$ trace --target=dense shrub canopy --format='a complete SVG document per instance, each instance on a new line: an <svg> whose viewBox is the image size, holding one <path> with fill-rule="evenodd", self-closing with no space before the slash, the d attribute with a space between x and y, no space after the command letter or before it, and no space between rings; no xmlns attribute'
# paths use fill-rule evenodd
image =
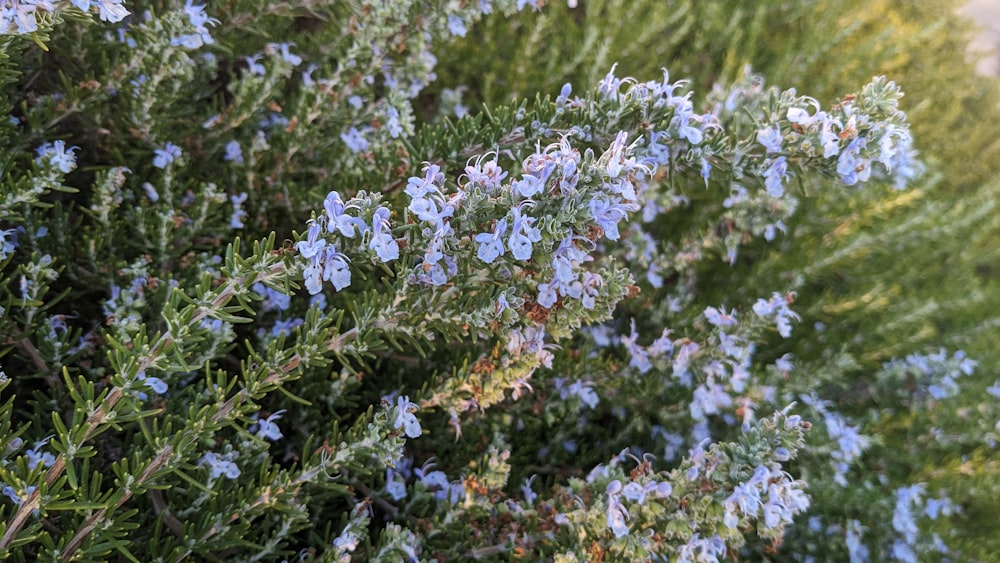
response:
<svg viewBox="0 0 1000 563"><path fill-rule="evenodd" d="M130 2L12 2L2 13L0 76L8 119L0 121L0 363L0 550L18 559L585 560L867 559L983 558L999 547L978 516L995 510L1000 383L995 382L997 215L997 82L973 75L964 55L968 27L947 3L592 1L544 6L520 0L468 2Z"/></svg>

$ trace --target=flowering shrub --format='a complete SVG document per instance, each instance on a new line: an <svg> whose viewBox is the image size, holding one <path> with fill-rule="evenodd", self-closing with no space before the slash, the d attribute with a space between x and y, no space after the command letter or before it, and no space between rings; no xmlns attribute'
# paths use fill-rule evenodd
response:
<svg viewBox="0 0 1000 563"><path fill-rule="evenodd" d="M885 488L887 471L860 472L859 461L879 440L837 406L837 366L806 372L779 346L799 328L794 292L778 286L750 300L732 297L705 308L695 298L711 269L736 267L745 248L757 253L789 236L788 221L814 189L862 189L879 181L903 189L921 174L896 84L881 77L831 104L770 87L749 70L738 83L715 87L701 104L686 81L619 78L613 68L597 85L565 85L553 96L473 112L461 105L460 86L431 101L420 96L434 77L435 51L483 17L511 17L532 2L229 3L218 7L170 3L74 2L15 3L5 9L3 81L9 115L0 132L6 146L0 211L5 401L0 409L0 548L22 558L391 560L487 558L710 561L783 550L792 558L864 558L883 553L905 560L950 548L942 535L922 534L920 526L960 511L948 497L917 483L881 495L882 503L856 511L858 488ZM940 351L890 362L873 375L870 392L916 412L948 400L977 364L959 351Z"/></svg>

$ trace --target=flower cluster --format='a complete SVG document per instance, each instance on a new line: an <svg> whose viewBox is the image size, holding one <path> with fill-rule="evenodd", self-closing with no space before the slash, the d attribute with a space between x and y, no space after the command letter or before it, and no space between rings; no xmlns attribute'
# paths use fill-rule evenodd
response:
<svg viewBox="0 0 1000 563"><path fill-rule="evenodd" d="M707 103L668 73L648 83L609 73L592 89L566 84L553 98L477 111L475 88L446 83L440 96L425 87L437 78L434 45L485 31L474 26L483 15L543 6L523 0L287 4L254 11L238 1L222 9L190 0L127 16L119 1L48 2L8 2L2 11L10 43L26 50L46 41L58 9L95 11L108 22L56 37L51 45L80 44L82 65L51 66L65 56L16 56L1 70L16 116L1 124L10 154L0 198L0 328L9 378L1 371L0 418L0 502L6 504L0 551L20 548L39 555L102 560L114 546L125 558L240 558L251 536L255 559L373 559L712 560L760 558L788 542L821 536L858 560L891 549L902 559L937 547L922 527L958 510L933 484L903 490L876 508L887 522L857 521L854 505L827 515L825 503L848 496L854 477L876 484L887 472L859 473L858 459L877 450L870 421L837 386L850 361L822 366L809 356L811 303L791 309L807 283L787 273L728 291L726 277L767 263L775 245L800 233L793 182L811 191L823 177L851 187L883 179L902 184L919 172L896 85L882 79L826 108L810 98L742 82L709 95ZM905 405L933 406L960 393L976 362L942 352L887 362L878 377Z"/></svg>
<svg viewBox="0 0 1000 563"><path fill-rule="evenodd" d="M30 34L39 31L39 17L48 14L54 14L62 8L56 0L18 0L11 2L7 2L4 7L0 8L0 34ZM130 13L125 9L123 0L69 0L72 6L84 12L96 11L101 21L116 23L121 21Z"/></svg>

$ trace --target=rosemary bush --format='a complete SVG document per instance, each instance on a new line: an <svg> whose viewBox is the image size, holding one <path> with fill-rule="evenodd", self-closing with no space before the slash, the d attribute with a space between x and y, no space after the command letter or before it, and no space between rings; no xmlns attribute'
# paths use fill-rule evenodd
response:
<svg viewBox="0 0 1000 563"><path fill-rule="evenodd" d="M461 559L714 561L733 558L852 559L954 556L947 520L961 510L947 495L901 473L899 451L862 430L895 411L932 415L948 405L977 364L958 348L909 351L870 370L863 392L885 410L845 413L838 406L858 366L847 353L803 366L786 348L792 338L823 346L822 330L800 326L795 293L814 288L791 277L750 295L727 274L774 258L797 236L816 232L790 228L803 209L821 230L831 211L814 202L829 190L846 199L906 189L923 175L895 82L880 76L835 99L821 100L769 86L750 68L727 82L689 83L668 73L630 78L609 71L589 82L562 85L533 100L498 102L470 112L457 85L431 93L437 58L485 17L495 22L532 21L532 2L235 2L213 3L74 1L14 2L4 9L0 75L9 119L0 123L3 177L0 205L3 375L0 415L0 551L18 560L450 560Z"/></svg>

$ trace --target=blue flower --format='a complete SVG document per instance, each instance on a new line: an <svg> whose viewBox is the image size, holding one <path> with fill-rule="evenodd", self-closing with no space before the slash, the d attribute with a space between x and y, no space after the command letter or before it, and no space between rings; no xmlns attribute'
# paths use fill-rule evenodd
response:
<svg viewBox="0 0 1000 563"><path fill-rule="evenodd" d="M4 230L0 230L0 261L5 260L15 250L17 245L16 230L14 229L8 229Z"/></svg>
<svg viewBox="0 0 1000 563"><path fill-rule="evenodd" d="M542 236L540 230L532 225L536 219L532 217L521 215L521 209L526 205L531 205L526 201L511 210L513 215L512 233L507 243L514 257L520 260L528 260L532 257L533 248L532 243L541 241Z"/></svg>
<svg viewBox="0 0 1000 563"><path fill-rule="evenodd" d="M26 451L25 454L28 460L28 469L33 470L40 465L46 468L52 466L55 462L55 457L52 453L39 451L45 445L52 436L49 436L34 444L34 447Z"/></svg>
<svg viewBox="0 0 1000 563"><path fill-rule="evenodd" d="M365 230L367 227L363 221L346 213L350 209L357 209L356 205L345 205L340 196L336 191L330 191L324 201L324 208L326 212L326 224L328 232L333 233L339 231L344 237L353 238L355 235L355 229Z"/></svg>
<svg viewBox="0 0 1000 563"><path fill-rule="evenodd" d="M766 190L769 195L773 197L781 197L784 193L783 183L788 177L787 164L787 160L785 156L780 156L770 161L769 165L764 174Z"/></svg>
<svg viewBox="0 0 1000 563"><path fill-rule="evenodd" d="M152 164L157 168L164 169L169 165L173 163L176 159L181 157L183 153L179 147L171 142L167 142L164 148L154 150L155 156Z"/></svg>
<svg viewBox="0 0 1000 563"><path fill-rule="evenodd" d="M606 521L607 525L612 531L616 538L621 538L629 534L629 528L626 522L629 517L629 514L620 501L618 495L623 488L619 480L613 480L608 484L606 492L608 496L608 505L606 511Z"/></svg>
<svg viewBox="0 0 1000 563"><path fill-rule="evenodd" d="M407 495L405 482L403 476L395 471L391 468L386 468L386 493L395 501L399 501L405 499Z"/></svg>
<svg viewBox="0 0 1000 563"><path fill-rule="evenodd" d="M502 239L507 229L507 218L505 217L498 220L492 233L485 233L477 234L475 238L476 242L480 243L477 254L480 259L486 263L491 264L495 261L497 257L503 255L505 251Z"/></svg>
<svg viewBox="0 0 1000 563"><path fill-rule="evenodd" d="M464 22L458 17L454 15L448 15L448 26L449 32L453 35L461 37L465 37L467 30Z"/></svg>
<svg viewBox="0 0 1000 563"><path fill-rule="evenodd" d="M860 153L867 145L867 140L863 137L857 137L841 152L838 158L837 171L844 183L849 186L853 186L859 182L864 182L869 179L871 172L871 163L870 159L862 157Z"/></svg>
<svg viewBox="0 0 1000 563"><path fill-rule="evenodd" d="M219 23L217 19L211 18L205 13L205 7L193 5L192 0L187 0L184 10L192 27L194 28L194 33L185 34L171 40L171 45L177 46L179 45L189 49L196 49L206 44L212 44L213 40L206 26Z"/></svg>
<svg viewBox="0 0 1000 563"><path fill-rule="evenodd" d="M303 62L301 57L290 52L291 44L285 42L281 43L267 43L267 49L274 51L274 50L279 51L282 59L283 60L293 66L298 66Z"/></svg>
<svg viewBox="0 0 1000 563"><path fill-rule="evenodd" d="M413 177L409 178L405 192L413 198L421 198L430 193L434 193L438 192L438 187L444 180L444 176L440 170L440 166L430 163L425 163L424 169L425 173L425 177Z"/></svg>
<svg viewBox="0 0 1000 563"><path fill-rule="evenodd" d="M233 210L230 221L230 227L236 229L244 228L243 219L249 215L242 209L242 205L247 199L248 195L246 192L242 192L237 195L230 195L229 198L233 206Z"/></svg>
<svg viewBox="0 0 1000 563"><path fill-rule="evenodd" d="M711 325L724 328L735 326L737 323L734 310L727 314L724 309L720 310L710 306L704 311L704 315Z"/></svg>
<svg viewBox="0 0 1000 563"><path fill-rule="evenodd" d="M323 269L322 280L331 281L338 292L351 284L351 272L349 268L349 259L343 254L337 251L335 247L331 245L326 247L323 263L324 265Z"/></svg>
<svg viewBox="0 0 1000 563"><path fill-rule="evenodd" d="M341 138L352 152L357 153L368 150L369 144L361 132L356 127L352 127L347 131L340 135Z"/></svg>
<svg viewBox="0 0 1000 563"><path fill-rule="evenodd" d="M546 308L551 308L557 301L558 297L555 283L542 283L537 286L538 294L537 303Z"/></svg>
<svg viewBox="0 0 1000 563"><path fill-rule="evenodd" d="M529 504L533 504L538 496L532 489L532 483L538 476L533 474L531 477L525 479L520 488L524 496L525 502Z"/></svg>
<svg viewBox="0 0 1000 563"><path fill-rule="evenodd" d="M565 83L562 87L558 96L555 101L556 105L561 105L565 103L569 98L572 92L572 83Z"/></svg>
<svg viewBox="0 0 1000 563"><path fill-rule="evenodd" d="M779 293L775 292L769 300L759 299L753 306L753 311L759 316L763 318L772 317L775 321L777 329L782 337L787 338L791 335L791 327L790 320L800 320L799 316L788 308L789 299Z"/></svg>
<svg viewBox="0 0 1000 563"><path fill-rule="evenodd" d="M5 485L0 491L0 493L8 497L19 506L23 504L23 500L22 495L19 495L15 488L9 485ZM23 496L28 496L37 488L34 486L28 486L23 493Z"/></svg>
<svg viewBox="0 0 1000 563"><path fill-rule="evenodd" d="M309 259L319 255L327 243L325 239L320 238L323 228L319 222L310 219L309 224L308 232L306 240L296 243L296 248L303 257Z"/></svg>
<svg viewBox="0 0 1000 563"><path fill-rule="evenodd" d="M414 414L417 409L417 405L409 400L408 396L399 396L396 402L397 410L394 428L398 429L402 428L405 434L410 438L417 438L422 435L422 430L418 420Z"/></svg>
<svg viewBox="0 0 1000 563"><path fill-rule="evenodd" d="M373 235L368 247L375 251L380 258L384 263L399 257L399 248L398 244L392 235L391 229L389 225L389 209L385 207L379 207L373 214L372 227Z"/></svg>
<svg viewBox="0 0 1000 563"><path fill-rule="evenodd" d="M621 237L618 228L618 223L627 217L627 212L632 210L632 206L622 205L620 199L609 200L602 197L594 197L590 202L589 206L593 217L598 224L602 227L608 239L613 240L617 240Z"/></svg>
<svg viewBox="0 0 1000 563"><path fill-rule="evenodd" d="M280 429L274 421L279 420L286 411L283 409L273 413L262 421L260 421L255 425L257 426L256 435L259 438L275 441L283 437L283 435Z"/></svg>
<svg viewBox="0 0 1000 563"><path fill-rule="evenodd" d="M529 198L543 191L545 186L544 181L540 178L530 174L524 174L521 179L511 182L511 191L514 193L526 198Z"/></svg>
<svg viewBox="0 0 1000 563"><path fill-rule="evenodd" d="M491 152L475 158L474 164L468 164L465 169L465 177L470 184L484 187L489 191L493 191L497 189L501 183L509 174L499 166L495 157L486 161L487 157L495 156Z"/></svg>
<svg viewBox="0 0 1000 563"><path fill-rule="evenodd" d="M49 164L59 169L63 174L67 174L73 170L76 166L76 161L74 151L78 150L78 147L73 147L66 149L64 140L58 140L51 143L44 143L36 149L37 157L35 162L41 165L47 155Z"/></svg>
<svg viewBox="0 0 1000 563"><path fill-rule="evenodd" d="M154 392L163 396L168 390L168 385L161 379L157 377L147 376L144 370L137 373L137 381L145 384ZM140 393L140 398L145 399L144 393Z"/></svg>
<svg viewBox="0 0 1000 563"><path fill-rule="evenodd" d="M244 164L244 159L239 141L231 140L225 146L225 154L223 157L224 160L230 162L234 162L238 164Z"/></svg>
<svg viewBox="0 0 1000 563"><path fill-rule="evenodd" d="M235 479L239 477L241 473L240 469L231 459L236 456L234 451L227 455L220 456L212 452L207 452L199 461L199 465L208 465L210 472L210 478L213 480L218 478L224 476L230 479Z"/></svg>
<svg viewBox="0 0 1000 563"><path fill-rule="evenodd" d="M775 125L771 127L759 130L757 134L757 139L760 144L764 146L768 154L773 153L780 153L782 150L782 146L783 136L782 136L779 125Z"/></svg>

